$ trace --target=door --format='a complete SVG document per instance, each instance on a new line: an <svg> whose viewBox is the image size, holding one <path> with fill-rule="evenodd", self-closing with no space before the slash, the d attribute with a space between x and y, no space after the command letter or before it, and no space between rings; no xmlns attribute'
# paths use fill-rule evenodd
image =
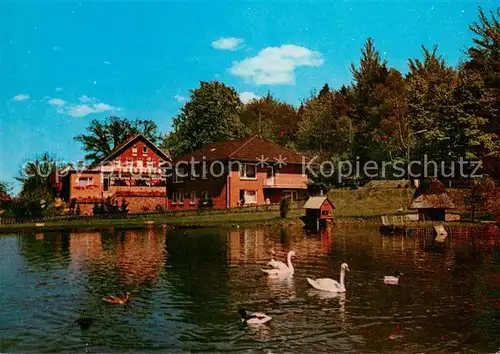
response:
<svg viewBox="0 0 500 354"><path fill-rule="evenodd" d="M109 176L104 176L103 185L103 189L104 191L108 191L109 187L109 180L110 182Z"/></svg>
<svg viewBox="0 0 500 354"><path fill-rule="evenodd" d="M266 184L267 185L274 185L274 170L272 166L268 166L267 172L266 177L267 175Z"/></svg>

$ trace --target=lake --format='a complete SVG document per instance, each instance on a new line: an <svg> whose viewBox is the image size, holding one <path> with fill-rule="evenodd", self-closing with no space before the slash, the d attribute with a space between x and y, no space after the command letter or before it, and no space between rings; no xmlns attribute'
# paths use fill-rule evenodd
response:
<svg viewBox="0 0 500 354"><path fill-rule="evenodd" d="M258 352L262 353L367 352L421 353L426 352L494 352L500 349L500 238L461 229L448 238L446 248L439 250L429 248L428 240L419 236L381 236L375 226L357 225L338 227L320 234L306 234L299 225L277 226L262 228L166 230L88 231L17 235L0 235L0 352ZM329 277L339 280L340 264L347 262L351 271L346 274L346 295L332 296L312 289L305 278ZM271 279L260 270L272 258L284 260L289 249L296 252L294 277L287 279ZM268 326L243 327L237 312L239 308L267 313L274 318ZM127 292L132 293L128 306L107 304L102 298ZM84 309L94 321L85 331L74 323ZM399 285L385 285L381 277L393 274L396 270L402 272Z"/></svg>

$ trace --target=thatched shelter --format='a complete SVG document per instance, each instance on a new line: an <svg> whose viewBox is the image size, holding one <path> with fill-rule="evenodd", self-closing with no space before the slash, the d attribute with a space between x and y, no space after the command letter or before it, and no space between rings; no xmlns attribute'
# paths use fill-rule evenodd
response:
<svg viewBox="0 0 500 354"><path fill-rule="evenodd" d="M408 209L418 210L419 218L420 221L430 220L435 221L445 221L446 209L454 209L456 208L453 202L449 196L443 184L437 179L430 180L427 180L421 183L414 195L414 197L409 206Z"/></svg>

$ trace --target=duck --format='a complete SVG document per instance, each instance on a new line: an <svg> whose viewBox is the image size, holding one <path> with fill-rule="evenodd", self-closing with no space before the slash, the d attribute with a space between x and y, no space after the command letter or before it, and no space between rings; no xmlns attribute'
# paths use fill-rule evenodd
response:
<svg viewBox="0 0 500 354"><path fill-rule="evenodd" d="M103 298L104 301L111 304L118 304L122 305L128 303L130 300L130 294L131 293L127 292L124 297L108 296L110 297Z"/></svg>
<svg viewBox="0 0 500 354"><path fill-rule="evenodd" d="M403 273L396 271L394 276L385 276L384 275L383 280L385 284L395 285L399 284L399 279L402 274L403 276Z"/></svg>
<svg viewBox="0 0 500 354"><path fill-rule="evenodd" d="M263 313L249 313L244 309L239 309L238 312L240 315L242 319L243 324L248 325L253 325L264 324L272 320L272 317L269 316Z"/></svg>
<svg viewBox="0 0 500 354"><path fill-rule="evenodd" d="M347 263L342 263L341 267L340 276L340 283L330 278L323 278L314 280L308 277L307 280L312 287L319 290L326 291L334 293L346 293L345 283L344 285L345 272L350 270Z"/></svg>
<svg viewBox="0 0 500 354"><path fill-rule="evenodd" d="M88 329L92 323L93 322L92 318L91 318L87 315L86 311L83 311L80 316L75 322L77 324L83 329Z"/></svg>
<svg viewBox="0 0 500 354"><path fill-rule="evenodd" d="M291 258L296 256L296 255L295 251L289 251L287 255L287 264L284 263L280 261L275 261L273 258L270 262L266 263L273 268L271 269L261 269L261 270L269 275L293 275L294 273L294 268L292 263L291 262Z"/></svg>

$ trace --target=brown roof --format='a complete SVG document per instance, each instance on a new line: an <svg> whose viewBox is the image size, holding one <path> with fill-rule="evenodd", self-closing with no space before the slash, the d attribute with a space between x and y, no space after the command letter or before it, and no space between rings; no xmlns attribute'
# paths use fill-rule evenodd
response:
<svg viewBox="0 0 500 354"><path fill-rule="evenodd" d="M268 159L267 161L272 163L281 157L285 164L302 164L305 157L291 150L287 149L268 140L255 135L244 139L238 139L230 140L214 143L175 159L174 162L185 161L190 161L192 157L196 161L201 161L204 157L206 161L225 160L237 160L259 162L262 156Z"/></svg>
<svg viewBox="0 0 500 354"><path fill-rule="evenodd" d="M442 183L437 179L430 179L423 182L415 193L414 198L407 209L452 209L456 208L453 202L447 193L446 189Z"/></svg>
<svg viewBox="0 0 500 354"><path fill-rule="evenodd" d="M141 140L147 144L151 148L161 157L166 160L171 160L170 156L166 152L162 150L152 142L148 138L142 134L136 134L117 146L110 154L100 161L97 165L101 165L105 162L112 159L121 152L137 140ZM96 166L92 165L91 168Z"/></svg>

